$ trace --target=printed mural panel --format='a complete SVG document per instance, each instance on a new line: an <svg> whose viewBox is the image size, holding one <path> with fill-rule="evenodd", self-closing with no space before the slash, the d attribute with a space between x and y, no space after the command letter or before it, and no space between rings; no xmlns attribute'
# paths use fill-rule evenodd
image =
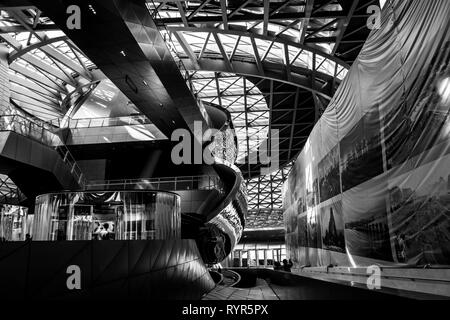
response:
<svg viewBox="0 0 450 320"><path fill-rule="evenodd" d="M391 239L395 244L397 262L422 265L429 264L447 264L450 260L450 154L439 159L425 164L409 172L389 180L390 212L393 227L391 231Z"/></svg>
<svg viewBox="0 0 450 320"><path fill-rule="evenodd" d="M314 129L295 163L285 190L286 213L297 218L284 221L295 226L296 241L292 240L292 249L299 266L317 266L333 264L348 266L365 266L375 263L383 265L402 264L417 266L450 264L450 32L450 2L442 1L432 6L428 2L412 0L407 3L394 0L392 10L385 10L381 29L373 32L321 119ZM433 37L427 36L432 31Z"/></svg>
<svg viewBox="0 0 450 320"><path fill-rule="evenodd" d="M322 247L324 249L338 252L345 253L344 223L343 217L342 206L342 201L339 199L332 201L327 205L320 208L321 227Z"/></svg>
<svg viewBox="0 0 450 320"><path fill-rule="evenodd" d="M389 240L389 226L387 216L386 196L388 196L386 179L382 176L371 180L363 184L348 191L343 194L343 213L345 224L345 235L347 250L350 255L392 262L393 261L390 241ZM356 261L357 257L352 258Z"/></svg>

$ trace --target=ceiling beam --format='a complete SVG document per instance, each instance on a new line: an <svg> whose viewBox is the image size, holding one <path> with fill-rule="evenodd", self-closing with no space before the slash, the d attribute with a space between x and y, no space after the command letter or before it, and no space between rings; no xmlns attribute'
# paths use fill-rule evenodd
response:
<svg viewBox="0 0 450 320"><path fill-rule="evenodd" d="M233 16L239 12L249 4L253 2L255 0L246 0L228 15L228 19L232 18Z"/></svg>
<svg viewBox="0 0 450 320"><path fill-rule="evenodd" d="M340 45L341 41L343 38L349 24L359 3L359 0L353 0L352 4L345 18L342 22L342 25L340 26L338 35L336 39L334 47L331 54L335 55Z"/></svg>
<svg viewBox="0 0 450 320"><path fill-rule="evenodd" d="M266 36L267 36L268 32L269 16L270 12L270 0L263 0L263 35Z"/></svg>
<svg viewBox="0 0 450 320"><path fill-rule="evenodd" d="M253 14L245 13L247 14L238 15L230 13L228 16L228 23L235 22L247 22L264 21L264 14ZM281 21L295 19L301 19L299 20L309 19L304 13L300 12L284 12L275 14L269 17L269 21ZM188 22L193 23L210 23L210 24L223 22L221 15L212 15L208 16L195 16ZM314 18L326 19L345 18L347 15L342 11L321 11L314 14ZM171 18L166 18L156 19L155 22L159 25L178 25L183 22L182 18L175 17ZM360 15L357 17L368 17L369 15L365 14L364 15Z"/></svg>
<svg viewBox="0 0 450 320"><path fill-rule="evenodd" d="M228 28L228 21L227 4L227 0L220 0L221 9L222 17L223 27L226 31Z"/></svg>
<svg viewBox="0 0 450 320"><path fill-rule="evenodd" d="M185 9L184 11L183 4L180 2L176 2L176 4L180 13L181 19L184 25L187 27L189 26L189 23L187 19Z"/></svg>
<svg viewBox="0 0 450 320"><path fill-rule="evenodd" d="M291 153L293 141L293 138L295 130L295 124L297 112L296 108L298 107L299 97L299 95L300 93L298 88L295 95L294 105L295 111L294 109L294 114L292 118L292 119L289 144L288 159L291 159Z"/></svg>
<svg viewBox="0 0 450 320"><path fill-rule="evenodd" d="M188 21L192 19L198 12L204 8L204 6L205 6L212 0L205 0L192 12L191 12L187 18Z"/></svg>
<svg viewBox="0 0 450 320"><path fill-rule="evenodd" d="M304 44L305 37L306 33L313 10L314 6L314 0L306 0L305 11L304 13L305 17L302 21L301 32L300 31L299 42L300 44Z"/></svg>

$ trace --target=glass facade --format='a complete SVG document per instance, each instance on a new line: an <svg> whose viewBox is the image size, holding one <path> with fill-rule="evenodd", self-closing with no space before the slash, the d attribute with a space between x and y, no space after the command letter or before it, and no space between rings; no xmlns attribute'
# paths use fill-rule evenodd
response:
<svg viewBox="0 0 450 320"><path fill-rule="evenodd" d="M126 117L132 115L140 115L147 121L149 120L141 114L133 103L115 86L113 82L108 79L104 79L96 86L90 90L78 100L72 101L68 108L74 106L71 116L73 122L80 120L103 118L107 118ZM106 120L104 125L109 124Z"/></svg>
<svg viewBox="0 0 450 320"><path fill-rule="evenodd" d="M37 197L34 217L33 232L33 240L55 241L72 240L152 240L175 239L180 238L181 221L180 198L177 194L157 191L110 191L106 192L76 192L47 194Z"/></svg>
<svg viewBox="0 0 450 320"><path fill-rule="evenodd" d="M23 207L8 205L2 205L0 211L0 242L5 241L23 241L30 227L29 218L27 214L28 209Z"/></svg>
<svg viewBox="0 0 450 320"><path fill-rule="evenodd" d="M272 267L274 264L274 262L282 262L286 257L286 248L285 244L278 244L256 243L248 243L246 244L238 244L235 248L231 255L232 265L234 267Z"/></svg>

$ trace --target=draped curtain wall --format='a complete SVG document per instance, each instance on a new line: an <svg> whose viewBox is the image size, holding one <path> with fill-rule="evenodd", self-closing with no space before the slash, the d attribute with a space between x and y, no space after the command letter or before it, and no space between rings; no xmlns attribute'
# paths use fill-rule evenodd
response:
<svg viewBox="0 0 450 320"><path fill-rule="evenodd" d="M415 265L450 265L450 70L449 66L450 54L450 2L445 0L427 1L416 0L387 2L382 12L382 28L373 31L353 66L311 134L303 150L296 161L285 186L284 203L287 253L297 266L319 266L323 265L364 266L377 263L384 265L404 264Z"/></svg>

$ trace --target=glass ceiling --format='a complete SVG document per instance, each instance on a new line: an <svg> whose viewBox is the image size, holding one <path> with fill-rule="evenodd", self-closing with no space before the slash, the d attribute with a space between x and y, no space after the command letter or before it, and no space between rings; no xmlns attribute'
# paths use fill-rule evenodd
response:
<svg viewBox="0 0 450 320"><path fill-rule="evenodd" d="M283 208L283 185L290 172L292 166L292 162L283 168L269 175L265 175L254 178L247 181L248 203L248 211L269 210L277 210Z"/></svg>
<svg viewBox="0 0 450 320"><path fill-rule="evenodd" d="M315 62L312 52L296 46L302 37L313 39L334 38L339 35L339 19L315 17L310 19L282 19L270 20L265 27L262 20L242 22L228 21L227 27L220 21L223 17L219 1L147 1L147 7L157 21L170 18L217 17L217 23L189 22L189 30L171 31L171 27L180 28L186 25L180 21L165 24L161 31L176 54L186 56L185 48L179 43L176 32L197 57L221 58L224 51L230 60L235 59L254 61L257 54L263 62L288 65L311 70L315 64L316 71L342 79L346 76L348 69L317 53ZM75 88L89 83L92 79L91 71L96 66L58 30L36 31L28 27L54 24L36 9L21 7L0 11L0 39L9 46L10 60L11 99L24 110L44 120L52 120L63 116L62 102ZM238 137L240 161L250 151L254 150L267 136L269 121L269 110L264 96L255 84L236 74L199 71L189 71L195 94L201 100L220 105L231 112ZM270 175L248 180L249 210L281 208L281 185L290 170L289 166ZM305 13L307 3L303 0L279 1L279 5L270 2L272 14L285 13ZM227 15L264 15L263 0L255 0L235 12L228 8ZM334 51L335 42L313 42L307 45L328 54ZM334 1L327 1L317 10L326 12L341 11L342 7ZM82 118L93 116L82 109L77 116ZM216 30L214 34L204 28ZM255 53L252 40L257 47ZM235 31L228 33L224 29ZM287 58L284 54L287 48Z"/></svg>
<svg viewBox="0 0 450 320"><path fill-rule="evenodd" d="M21 192L11 179L6 175L2 174L0 174L0 204L9 204L16 205L20 203L22 201L26 199L26 198Z"/></svg>
<svg viewBox="0 0 450 320"><path fill-rule="evenodd" d="M302 38L336 38L340 32L341 20L331 18L295 19L269 20L265 31L263 19L241 22L227 21L227 26L222 22L224 16L219 2L192 1L177 3L173 1L150 1L147 5L154 18L161 21L161 32L174 53L180 58L189 58L195 63L207 58L232 62L236 60L269 63L288 69L288 65L302 69L313 70L341 80L347 75L347 68L324 55L319 53L334 54L335 42L327 42L308 43L308 46L321 51L309 50L295 44L304 42ZM256 87L247 96L253 95L261 106L257 108L247 108L245 101L246 91L243 83L246 79L234 74L198 71L191 72L194 90L199 99L221 105L231 111L236 128L240 148L239 155L240 161L247 153L247 137L255 141L248 146L251 151L261 143L258 139L266 139L270 119L268 107L263 96ZM282 186L292 166L288 166L270 175L258 177L248 181L249 203L249 210L276 210L282 208ZM249 2L240 9L235 2L233 8L227 8L227 15L264 15L263 1L256 0ZM273 10L274 4L270 3L271 15L280 12L306 12L306 1L280 1L278 9ZM316 10L329 12L342 11L342 7L334 1L329 1ZM203 19L204 23L195 21L197 17L210 17L210 21L218 21L217 23L205 22L209 19Z"/></svg>
<svg viewBox="0 0 450 320"><path fill-rule="evenodd" d="M140 115L140 117L146 118L145 116L140 114L140 112L134 104L108 79L104 79L94 88L87 98L78 109L73 111L72 119L85 119L108 118L114 118L125 117L131 115Z"/></svg>
<svg viewBox="0 0 450 320"><path fill-rule="evenodd" d="M178 18L182 19L184 14L188 19L195 17L222 17L222 12L220 4L214 2L210 2L203 6L203 1L187 1L180 5L176 5L176 1L149 1L147 4L148 9L156 19L164 20L170 18ZM278 19L275 21L269 21L267 25L267 30L270 35L274 35L295 42L299 42L304 28L304 19L293 18L289 19ZM314 19L309 19L308 25L319 30L315 32L315 37L333 37L337 35L337 28L339 20L324 17L320 18L315 17ZM262 19L251 21L227 21L227 28L234 29L239 29L258 34L264 34L264 23ZM264 6L262 0L255 0L236 11L237 7L232 9L227 7L227 15L264 15ZM271 12L271 15L277 13L304 13L306 8L305 1L295 0L279 2L279 7ZM319 10L328 12L337 11L341 11L342 7L337 3L331 3L334 1L329 1L329 3L322 6ZM319 48L326 53L331 53L335 44L333 41L328 43L319 43L312 45ZM193 21L190 24L197 27L205 27L207 23L201 23ZM208 23L215 28L224 28L223 22L218 22L213 24ZM171 27L178 24L174 22L165 24ZM321 30L323 26L328 26L328 28Z"/></svg>
<svg viewBox="0 0 450 320"><path fill-rule="evenodd" d="M183 31L168 28L167 30L161 30L164 37L172 46L178 56L189 56L186 50L180 42L179 39L195 54L197 59L204 58L223 58L222 49L224 50L228 60L237 59L256 62L258 58L263 62L267 62L282 65L287 65L284 51L287 47L289 62L290 66L311 70L315 67L315 71L332 77L336 76L340 81L346 76L347 70L345 66L339 64L323 55L315 53L294 44L290 45L274 40L267 40L254 35L228 34L217 31L217 38L210 32L202 32L201 29L197 30ZM254 40L257 52L254 52L252 41Z"/></svg>
<svg viewBox="0 0 450 320"><path fill-rule="evenodd" d="M23 25L38 24L43 25L52 23L48 18L42 17L38 11L31 8L8 11L1 11L0 26L12 32L3 32L0 36L4 42L8 44L11 62L9 70L11 89L11 98L19 107L43 120L54 122L64 116L65 111L62 106L63 102L75 89L91 82L92 78L91 69L95 66L80 50L67 39L62 31L52 30L44 32L31 30L27 31L16 31L24 30ZM243 159L248 152L254 150L267 137L269 118L268 107L264 97L255 85L243 77L230 74L219 74L197 71L190 74L195 93L202 100L220 105L229 110L233 118L239 143L239 160ZM105 103L96 101L96 108L87 110L82 108L72 116L78 118L85 118L109 115ZM246 43L243 39L238 50L246 50ZM228 44L233 39L224 35L224 42ZM212 45L211 50L217 51L217 46ZM268 57L274 57L272 52Z"/></svg>
<svg viewBox="0 0 450 320"><path fill-rule="evenodd" d="M238 140L238 152L237 163L242 162L247 154L255 150L268 136L269 118L269 109L264 96L256 86L244 77L232 74L201 71L190 72L190 77L196 97L200 100L218 105L229 111L232 117L233 122Z"/></svg>
<svg viewBox="0 0 450 320"><path fill-rule="evenodd" d="M43 26L53 24L48 18L42 17L36 9L30 8L5 11L0 11L0 26L2 30L0 37L9 47L9 73L11 88L11 98L19 107L43 120L49 120L63 116L64 111L61 107L61 103L68 94L76 88L91 81L91 75L89 70L93 65L65 36L60 30L34 31L29 25L39 25Z"/></svg>

